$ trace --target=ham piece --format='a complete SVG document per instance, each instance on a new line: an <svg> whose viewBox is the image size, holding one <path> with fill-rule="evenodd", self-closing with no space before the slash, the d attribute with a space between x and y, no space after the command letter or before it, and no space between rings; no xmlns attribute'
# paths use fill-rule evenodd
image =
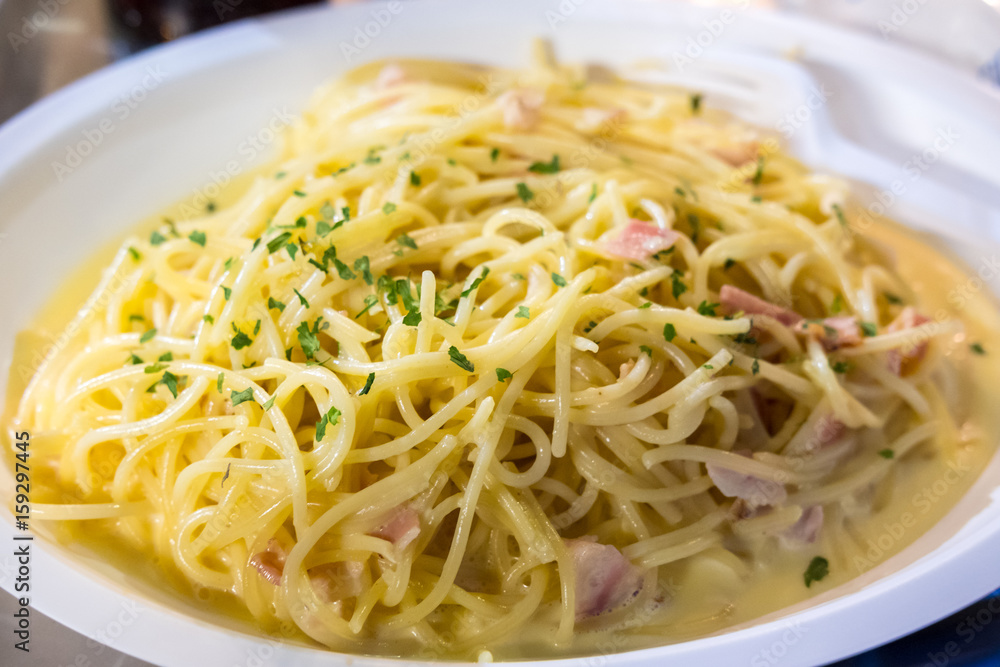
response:
<svg viewBox="0 0 1000 667"><path fill-rule="evenodd" d="M400 506L395 509L377 529L370 533L374 536L382 538L392 543L400 550L404 549L418 537L421 529L420 516L415 510L409 507Z"/></svg>
<svg viewBox="0 0 1000 667"><path fill-rule="evenodd" d="M744 502L747 508L751 510L759 507L781 505L787 498L787 492L783 485L777 482L742 473L722 466L710 463L706 465L707 471L710 478L723 495L740 499Z"/></svg>
<svg viewBox="0 0 1000 667"><path fill-rule="evenodd" d="M890 370L897 375L905 375L912 371L916 365L926 354L928 343L926 339L921 339L910 343L899 349L890 350L887 355L887 363ZM912 329L932 321L931 319L919 313L912 307L908 306L888 325L887 332L892 333Z"/></svg>
<svg viewBox="0 0 1000 667"><path fill-rule="evenodd" d="M540 119L540 109L544 101L544 95L538 91L526 89L513 89L505 92L497 98L497 103L502 110L504 125L509 129L530 131L535 128Z"/></svg>
<svg viewBox="0 0 1000 667"><path fill-rule="evenodd" d="M278 585L281 580L284 565L287 554L284 549L277 540L272 538L268 542L266 549L253 555L250 560L250 564L254 566L263 578L273 585Z"/></svg>
<svg viewBox="0 0 1000 667"><path fill-rule="evenodd" d="M596 538L567 539L565 542L573 561L576 576L575 599L576 616L578 620L598 615L610 611L623 605L634 598L642 588L642 576L638 569L614 546L597 543Z"/></svg>
<svg viewBox="0 0 1000 667"><path fill-rule="evenodd" d="M598 246L608 253L620 257L640 261L648 260L650 256L672 247L676 241L680 238L680 234L672 230L662 229L655 225L632 219L624 227L612 229L602 235L598 241Z"/></svg>
<svg viewBox="0 0 1000 667"><path fill-rule="evenodd" d="M806 508L797 522L787 529L781 536L786 543L790 543L795 545L816 543L823 525L824 515L822 506L817 505Z"/></svg>

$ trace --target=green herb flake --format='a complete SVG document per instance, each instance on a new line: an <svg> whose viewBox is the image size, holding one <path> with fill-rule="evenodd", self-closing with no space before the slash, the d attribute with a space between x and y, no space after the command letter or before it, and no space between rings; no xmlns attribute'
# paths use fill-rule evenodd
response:
<svg viewBox="0 0 1000 667"><path fill-rule="evenodd" d="M415 172L416 171L411 171L409 177L410 184L413 186L420 186L422 181L420 175Z"/></svg>
<svg viewBox="0 0 1000 667"><path fill-rule="evenodd" d="M225 376L224 372L220 372L217 377L216 385L218 393L222 393Z"/></svg>
<svg viewBox="0 0 1000 667"><path fill-rule="evenodd" d="M516 189L518 197L525 203L531 201L535 196L533 192L525 183L521 182L516 184Z"/></svg>
<svg viewBox="0 0 1000 667"><path fill-rule="evenodd" d="M300 250L298 246L292 243L285 244L285 248L289 255L294 262L297 252Z"/></svg>
<svg viewBox="0 0 1000 667"><path fill-rule="evenodd" d="M495 147L491 149L490 156L492 162L496 162L500 154L500 149L496 147Z"/></svg>
<svg viewBox="0 0 1000 667"><path fill-rule="evenodd" d="M560 172L560 162L558 154L554 154L549 162L533 162L528 168L529 172L541 174L552 174Z"/></svg>
<svg viewBox="0 0 1000 667"><path fill-rule="evenodd" d="M224 300L228 301L231 297L232 290L231 288L226 286L222 286L222 288L224 295Z"/></svg>
<svg viewBox="0 0 1000 667"><path fill-rule="evenodd" d="M233 407L245 402L253 402L253 395L252 388L248 387L248 388L240 392L233 390L231 392L231 399Z"/></svg>
<svg viewBox="0 0 1000 667"><path fill-rule="evenodd" d="M836 373L840 374L844 374L848 372L853 368L852 364L845 361L838 361L831 364L831 369Z"/></svg>
<svg viewBox="0 0 1000 667"><path fill-rule="evenodd" d="M755 185L760 185L762 181L763 177L765 163L765 159L763 156L759 156L757 160L757 164L755 172L752 178L752 183Z"/></svg>
<svg viewBox="0 0 1000 667"><path fill-rule="evenodd" d="M903 299L896 295L885 291L884 295L887 301L891 304L895 305L899 305L903 304Z"/></svg>
<svg viewBox="0 0 1000 667"><path fill-rule="evenodd" d="M474 372L474 364L462 353L454 346L450 346L449 351L450 360L464 370L470 372Z"/></svg>
<svg viewBox="0 0 1000 667"><path fill-rule="evenodd" d="M327 426L336 426L342 413L339 409L334 406L332 406L320 419L316 426L316 441L318 442L322 440L325 436Z"/></svg>
<svg viewBox="0 0 1000 667"><path fill-rule="evenodd" d="M253 343L253 340L245 333L238 329L236 329L236 333L231 340L231 346L236 350L240 350L249 346Z"/></svg>
<svg viewBox="0 0 1000 667"><path fill-rule="evenodd" d="M699 114L703 97L702 93L691 94L689 99L691 111L693 115Z"/></svg>
<svg viewBox="0 0 1000 667"><path fill-rule="evenodd" d="M366 382L364 386L358 393L359 396L363 395L367 395L373 385L375 378L375 373L373 372L367 376Z"/></svg>
<svg viewBox="0 0 1000 667"><path fill-rule="evenodd" d="M382 210L384 214L388 215L392 213L396 210L396 204L391 202L387 202L383 205Z"/></svg>
<svg viewBox="0 0 1000 667"><path fill-rule="evenodd" d="M134 353L131 353L128 361L131 365L135 365L144 364L144 361Z"/></svg>
<svg viewBox="0 0 1000 667"><path fill-rule="evenodd" d="M340 277L345 280L351 280L357 277L347 264L338 259L333 259L334 265Z"/></svg>
<svg viewBox="0 0 1000 667"><path fill-rule="evenodd" d="M530 319L530 312L528 307L524 306L519 306L517 314L516 313L515 318L519 318Z"/></svg>
<svg viewBox="0 0 1000 667"><path fill-rule="evenodd" d="M153 328L148 330L141 335L139 339L139 344L145 343L151 340L155 337L157 333L157 329Z"/></svg>
<svg viewBox="0 0 1000 667"><path fill-rule="evenodd" d="M588 203L592 203L596 198L598 194L598 187L596 183L593 182L590 194L588 199Z"/></svg>
<svg viewBox="0 0 1000 667"><path fill-rule="evenodd" d="M291 233L286 231L280 234L267 243L267 247L269 254L272 254L284 247L291 237Z"/></svg>
<svg viewBox="0 0 1000 667"><path fill-rule="evenodd" d="M879 450L878 455L885 459L894 459L895 455L894 450L888 448Z"/></svg>
<svg viewBox="0 0 1000 667"><path fill-rule="evenodd" d="M506 369L502 368L497 368L496 373L498 382L504 382L512 378L512 373Z"/></svg>
<svg viewBox="0 0 1000 667"><path fill-rule="evenodd" d="M422 318L421 313L417 310L410 310L404 317L402 321L404 325L409 326L417 326L421 322Z"/></svg>
<svg viewBox="0 0 1000 667"><path fill-rule="evenodd" d="M414 239L405 233L404 233L399 235L396 239L396 243L400 245L414 250L418 250L418 246Z"/></svg>
<svg viewBox="0 0 1000 667"><path fill-rule="evenodd" d="M307 193L304 192L297 189L293 191L293 194L298 197L303 198L307 196Z"/></svg>
<svg viewBox="0 0 1000 667"><path fill-rule="evenodd" d="M142 257L141 253L133 246L129 246L127 250L134 261L139 261Z"/></svg>
<svg viewBox="0 0 1000 667"><path fill-rule="evenodd" d="M675 326L671 323L666 323L664 327L663 332L664 337L667 342L672 342L677 334Z"/></svg>
<svg viewBox="0 0 1000 667"><path fill-rule="evenodd" d="M838 314L843 311L844 307L844 302L842 296L839 294L837 294L831 304L830 309L831 314Z"/></svg>
<svg viewBox="0 0 1000 667"><path fill-rule="evenodd" d="M977 342L969 345L971 351L976 355L985 356L987 353L985 349L981 343Z"/></svg>
<svg viewBox="0 0 1000 667"><path fill-rule="evenodd" d="M483 283L490 271L489 267L484 267L480 276L473 280L469 287L461 293L460 297L463 298L467 297Z"/></svg>
<svg viewBox="0 0 1000 667"><path fill-rule="evenodd" d="M195 230L188 235L188 239L192 242L202 247L205 247L207 239L206 234L201 231Z"/></svg>
<svg viewBox="0 0 1000 667"><path fill-rule="evenodd" d="M832 204L832 208L840 225L847 229L848 223L845 215L840 205L836 204Z"/></svg>
<svg viewBox="0 0 1000 667"><path fill-rule="evenodd" d="M865 337L872 337L876 336L878 332L876 324L871 322L861 322L860 327Z"/></svg>
<svg viewBox="0 0 1000 667"><path fill-rule="evenodd" d="M728 270L733 267L736 263L736 260L732 258L727 258L724 263L723 268L724 270Z"/></svg>
<svg viewBox="0 0 1000 667"><path fill-rule="evenodd" d="M566 279L562 276L554 272L551 273L551 278L554 284L555 284L559 287L566 287L567 283Z"/></svg>
<svg viewBox="0 0 1000 667"><path fill-rule="evenodd" d="M318 337L318 333L322 330L320 324L323 317L319 317L314 323L311 329L308 323L304 321L300 323L296 330L299 344L307 359L314 359L316 354L321 348Z"/></svg>
<svg viewBox="0 0 1000 667"><path fill-rule="evenodd" d="M378 304L378 298L374 295L370 294L364 297L365 308L360 311L355 317L356 320L369 311L373 307Z"/></svg>
<svg viewBox="0 0 1000 667"><path fill-rule="evenodd" d="M158 231L153 231L150 237L150 244L154 246L158 246L166 241L166 238Z"/></svg>
<svg viewBox="0 0 1000 667"><path fill-rule="evenodd" d="M676 299L687 291L687 287L680 278L679 272L675 271L670 276L672 284L672 296Z"/></svg>
<svg viewBox="0 0 1000 667"><path fill-rule="evenodd" d="M714 310L722 304L719 303L710 303L707 301L703 301L697 306L697 311L700 315L713 317L716 316L716 310Z"/></svg>
<svg viewBox="0 0 1000 667"><path fill-rule="evenodd" d="M301 304L306 308L310 308L310 304L306 299L297 289L293 288L293 292L295 293L299 300Z"/></svg>
<svg viewBox="0 0 1000 667"><path fill-rule="evenodd" d="M639 348L641 353L643 353L649 356L650 357L652 357L652 349L648 346L644 345L640 345Z"/></svg>
<svg viewBox="0 0 1000 667"><path fill-rule="evenodd" d="M825 578L829 573L829 564L828 560L820 556L816 556L811 561L804 574L804 582L807 588L814 582L818 582Z"/></svg>
<svg viewBox="0 0 1000 667"><path fill-rule="evenodd" d="M283 302L277 300L269 296L267 305L268 309L276 309L280 312L283 312L286 306Z"/></svg>
<svg viewBox="0 0 1000 667"><path fill-rule="evenodd" d="M751 368L753 376L758 374L760 369L759 365L759 361L755 358L754 360Z"/></svg>

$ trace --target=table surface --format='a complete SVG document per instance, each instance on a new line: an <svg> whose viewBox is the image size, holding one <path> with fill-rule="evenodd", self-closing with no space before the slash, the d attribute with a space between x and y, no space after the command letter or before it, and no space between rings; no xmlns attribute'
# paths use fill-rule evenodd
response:
<svg viewBox="0 0 1000 667"><path fill-rule="evenodd" d="M62 0L46 4L59 9L45 13L39 0L0 0L0 34L8 44L0 45L0 123L51 92L130 53L130 47L114 31L103 0ZM1000 623L992 623L1000 614L1000 590L991 597L910 636L830 667L923 667L928 666L1000 667ZM1000 85L1000 0L919 0L924 9L892 36L897 40L931 52L962 67L976 71L989 84ZM33 612L31 654L13 649L11 641L0 642L0 665L7 667L35 666L70 667L145 667L150 663L127 656L92 638L82 636L38 612ZM755 5L811 15L828 21L875 33L886 28L878 22L892 11L897 0L843 0L837 3L820 0L754 0ZM0 590L0 638L13 636L15 598ZM732 4L741 0L717 0L714 4ZM29 35L22 41L10 35ZM5 561L0 564L0 577L4 574Z"/></svg>

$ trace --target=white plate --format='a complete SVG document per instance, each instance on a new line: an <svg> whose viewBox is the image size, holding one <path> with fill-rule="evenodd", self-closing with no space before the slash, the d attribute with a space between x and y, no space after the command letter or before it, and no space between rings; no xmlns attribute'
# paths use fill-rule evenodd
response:
<svg viewBox="0 0 1000 667"><path fill-rule="evenodd" d="M455 0L311 10L229 26L146 52L89 77L45 99L0 128L0 284L7 285L0 336L5 378L15 335L76 264L131 225L199 189L211 196L212 183L247 169L265 153L270 130L299 109L315 85L363 61L392 56L422 56L511 65L524 64L532 36L551 37L561 59L625 66L638 59L658 58L674 65L674 71L642 74L706 90L706 103L730 108L750 121L787 135L793 152L812 166L842 173L870 183L862 194L872 202L894 200L888 213L912 225L935 230L976 269L993 292L1000 293L996 255L1000 237L1000 135L994 130L1000 99L968 75L887 43L781 15L680 5L567 0L472 3ZM815 665L844 657L899 637L957 610L1000 586L1000 509L991 496L1000 481L1000 460L995 460L949 516L910 547L846 585L718 636L666 647L602 657L609 665ZM185 601L53 544L38 540L33 543L31 606L83 634L160 665L330 665L399 663L395 661L348 657L258 637ZM0 543L9 545L15 532L6 499L0 523ZM12 480L5 469L0 476L2 498L13 498ZM8 574L0 584L13 594L14 577Z"/></svg>

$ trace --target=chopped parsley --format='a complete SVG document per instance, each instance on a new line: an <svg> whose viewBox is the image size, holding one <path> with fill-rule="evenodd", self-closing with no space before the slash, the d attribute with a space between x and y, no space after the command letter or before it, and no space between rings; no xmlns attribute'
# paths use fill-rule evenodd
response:
<svg viewBox="0 0 1000 667"><path fill-rule="evenodd" d="M154 246L158 246L166 241L166 238L158 231L153 231L150 237L150 244Z"/></svg>
<svg viewBox="0 0 1000 667"><path fill-rule="evenodd" d="M188 235L188 239L194 243L200 246L205 247L207 238L204 232L195 230Z"/></svg>
<svg viewBox="0 0 1000 667"><path fill-rule="evenodd" d="M148 330L141 335L139 339L139 343L145 343L154 338L157 333L157 329L153 328Z"/></svg>
<svg viewBox="0 0 1000 667"><path fill-rule="evenodd" d="M679 276L680 276L679 272L675 271L670 274L672 284L672 296L676 299L685 292L687 291L687 287L683 282Z"/></svg>
<svg viewBox="0 0 1000 667"><path fill-rule="evenodd" d="M140 314L130 314L128 319L131 322L137 321L140 322L144 321L144 316Z"/></svg>
<svg viewBox="0 0 1000 667"><path fill-rule="evenodd" d="M365 308L360 311L355 317L355 319L359 319L363 315L368 312L371 308L378 304L378 299L375 295L369 294L364 298Z"/></svg>
<svg viewBox="0 0 1000 667"><path fill-rule="evenodd" d="M517 314L516 313L515 318L519 318L530 319L530 312L528 307L524 306L519 306Z"/></svg>
<svg viewBox="0 0 1000 667"><path fill-rule="evenodd" d="M647 309L651 307L652 303L648 301L637 307L640 309Z"/></svg>
<svg viewBox="0 0 1000 667"><path fill-rule="evenodd" d="M512 273L512 277L517 280L524 281L526 280L526 278L523 274L519 273L514 273L513 275Z"/></svg>
<svg viewBox="0 0 1000 667"><path fill-rule="evenodd" d="M899 305L903 303L903 301L900 297L888 292L885 292L884 295L887 301L891 304L895 305Z"/></svg>
<svg viewBox="0 0 1000 667"><path fill-rule="evenodd" d="M253 395L252 388L248 387L248 388L240 392L231 389L231 399L233 407L245 402L253 402Z"/></svg>
<svg viewBox="0 0 1000 667"><path fill-rule="evenodd" d="M420 186L422 181L420 176L415 171L411 171L409 177L410 184L414 186Z"/></svg>
<svg viewBox="0 0 1000 667"><path fill-rule="evenodd" d="M758 374L760 369L759 365L759 361L755 358L754 360L751 368L753 376Z"/></svg>
<svg viewBox="0 0 1000 667"><path fill-rule="evenodd" d="M893 459L895 456L894 450L888 448L878 451L878 455L885 459Z"/></svg>
<svg viewBox="0 0 1000 667"><path fill-rule="evenodd" d="M379 150L378 147L373 147L369 149L367 154L363 161L366 164L377 164L381 162L381 157L375 154L376 151Z"/></svg>
<svg viewBox="0 0 1000 667"><path fill-rule="evenodd" d="M319 317L315 321L311 329L309 325L306 321L301 322L297 328L298 340L301 348L307 359L315 359L315 355L321 348L318 336L319 331L327 329L330 323L321 323L323 318Z"/></svg>
<svg viewBox="0 0 1000 667"><path fill-rule="evenodd" d="M375 373L373 372L367 376L366 382L364 386L358 393L359 396L368 394L370 390L373 385L375 378Z"/></svg>
<svg viewBox="0 0 1000 667"><path fill-rule="evenodd" d="M321 418L316 425L316 441L318 442L322 440L325 436L327 426L333 426L337 425L339 418L342 414L340 410L333 405Z"/></svg>
<svg viewBox="0 0 1000 667"><path fill-rule="evenodd" d="M448 350L451 361L464 370L470 372L474 372L474 364L462 353L454 346L451 346Z"/></svg>
<svg viewBox="0 0 1000 667"><path fill-rule="evenodd" d="M667 342L671 342L675 338L677 334L675 326L671 323L666 323L664 327L663 332L664 337Z"/></svg>
<svg viewBox="0 0 1000 667"><path fill-rule="evenodd" d="M214 318L215 317L210 314L206 314L202 316L202 320L207 323L210 324L214 324Z"/></svg>
<svg viewBox="0 0 1000 667"><path fill-rule="evenodd" d="M592 203L596 198L598 194L598 187L595 182L592 186L590 194L588 199L588 203Z"/></svg>
<svg viewBox="0 0 1000 667"><path fill-rule="evenodd" d="M306 299L297 289L293 288L293 292L295 293L299 300L301 304L306 308L310 308L310 304Z"/></svg>
<svg viewBox="0 0 1000 667"><path fill-rule="evenodd" d="M246 333L244 333L233 324L233 329L235 330L235 334L231 340L231 345L235 350L239 350L249 346L254 342Z"/></svg>
<svg viewBox="0 0 1000 667"><path fill-rule="evenodd" d="M468 288L461 293L460 297L463 298L467 297L475 290L479 287L488 275L490 271L489 267L483 267L482 274L474 280Z"/></svg>
<svg viewBox="0 0 1000 667"><path fill-rule="evenodd" d="M560 172L560 162L558 154L554 154L549 162L534 162L528 167L528 171L531 172L541 174L552 174Z"/></svg>
<svg viewBox="0 0 1000 667"><path fill-rule="evenodd" d="M272 254L284 247L291 237L291 233L286 231L280 234L267 243L267 247L269 254Z"/></svg>
<svg viewBox="0 0 1000 667"><path fill-rule="evenodd" d="M357 277L355 273L343 262L340 260L335 258L333 261L335 267L340 277L345 280L351 280Z"/></svg>
<svg viewBox="0 0 1000 667"><path fill-rule="evenodd" d="M364 280L367 285L374 285L374 278L370 269L370 262L369 257L366 255L355 260L353 266L355 270L361 273Z"/></svg>
<svg viewBox="0 0 1000 667"><path fill-rule="evenodd" d="M393 213L396 209L396 204L391 202L386 202L382 208L383 213L387 215Z"/></svg>
<svg viewBox="0 0 1000 667"><path fill-rule="evenodd" d="M222 287L224 294L224 298L227 302L231 297L232 290L231 288L226 286L222 286Z"/></svg>
<svg viewBox="0 0 1000 667"><path fill-rule="evenodd" d="M564 277L554 272L551 273L551 278L554 284L555 284L559 287L567 287L567 282Z"/></svg>
<svg viewBox="0 0 1000 667"><path fill-rule="evenodd" d="M755 185L760 185L762 181L764 171L765 159L763 156L759 156L757 160L757 164L755 172L752 178L752 183Z"/></svg>
<svg viewBox="0 0 1000 667"><path fill-rule="evenodd" d="M516 188L518 197L523 201L521 202L527 203L535 197L534 193L525 183L521 182L522 183L517 183Z"/></svg>
<svg viewBox="0 0 1000 667"><path fill-rule="evenodd" d="M811 561L804 574L804 582L807 588L814 582L818 582L825 578L829 573L829 564L828 560L820 556L816 556Z"/></svg>
<svg viewBox="0 0 1000 667"><path fill-rule="evenodd" d="M274 402L276 397L272 395L262 406L263 410L266 411L273 407Z"/></svg>
<svg viewBox="0 0 1000 667"><path fill-rule="evenodd" d="M144 363L144 361L134 353L131 353L128 361L132 365L138 365Z"/></svg>
<svg viewBox="0 0 1000 667"><path fill-rule="evenodd" d="M830 309L831 314L838 314L843 311L844 307L843 299L841 295L837 294L831 304Z"/></svg>
<svg viewBox="0 0 1000 667"><path fill-rule="evenodd" d="M502 368L497 368L496 373L498 382L504 382L512 378L512 373L506 369Z"/></svg>
<svg viewBox="0 0 1000 667"><path fill-rule="evenodd" d="M717 315L715 309L721 305L720 303L710 303L707 301L703 301L697 306L697 311L700 315L713 317Z"/></svg>
<svg viewBox="0 0 1000 667"><path fill-rule="evenodd" d="M500 149L496 147L495 147L491 149L490 156L492 162L496 162L500 154Z"/></svg>
<svg viewBox="0 0 1000 667"><path fill-rule="evenodd" d="M298 197L302 198L307 196L307 193L304 192L297 189L293 190L293 194Z"/></svg>
<svg viewBox="0 0 1000 667"><path fill-rule="evenodd" d="M293 262L299 249L299 247L293 243L289 243L284 246L289 255Z"/></svg>
<svg viewBox="0 0 1000 667"><path fill-rule="evenodd" d="M701 108L701 104L703 97L701 93L697 93L690 96L690 106L692 114L698 114Z"/></svg>
<svg viewBox="0 0 1000 667"><path fill-rule="evenodd" d="M405 233L399 235L396 239L397 244L406 247L416 250L418 249L418 246L414 239Z"/></svg>
<svg viewBox="0 0 1000 667"><path fill-rule="evenodd" d="M865 337L873 337L877 335L877 324L870 322L861 322L860 327Z"/></svg>
<svg viewBox="0 0 1000 667"><path fill-rule="evenodd" d="M220 372L217 377L217 380L216 384L218 393L222 393L225 376L224 372Z"/></svg>
<svg viewBox="0 0 1000 667"><path fill-rule="evenodd" d="M736 260L732 258L727 258L725 261L723 266L724 270L727 270L731 268L736 264Z"/></svg>
<svg viewBox="0 0 1000 667"><path fill-rule="evenodd" d="M845 215L841 207L837 204L833 204L832 208L838 220L839 224L846 228L848 225Z"/></svg>
<svg viewBox="0 0 1000 667"><path fill-rule="evenodd" d="M133 260L137 261L141 260L142 256L140 252L133 246L129 246L127 249Z"/></svg>
<svg viewBox="0 0 1000 667"><path fill-rule="evenodd" d="M980 342L970 344L970 349L973 353L981 356L985 356L987 354L985 349Z"/></svg>
<svg viewBox="0 0 1000 667"><path fill-rule="evenodd" d="M268 309L276 309L280 312L283 312L287 305L269 296L267 305Z"/></svg>
<svg viewBox="0 0 1000 667"><path fill-rule="evenodd" d="M175 399L178 395L177 389L179 378L175 375L166 370L160 380L159 380L148 388L147 392L153 392L156 386L161 384L167 387L167 388Z"/></svg>
<svg viewBox="0 0 1000 667"><path fill-rule="evenodd" d="M641 353L644 353L651 357L652 357L652 349L648 346L644 345L640 345L639 348Z"/></svg>
<svg viewBox="0 0 1000 667"><path fill-rule="evenodd" d="M409 326L417 326L421 322L422 318L421 313L417 310L410 310L404 317L402 321L404 325Z"/></svg>
<svg viewBox="0 0 1000 667"><path fill-rule="evenodd" d="M838 361L831 364L831 368L835 373L842 374L846 373L851 370L853 366L849 363L845 361Z"/></svg>

